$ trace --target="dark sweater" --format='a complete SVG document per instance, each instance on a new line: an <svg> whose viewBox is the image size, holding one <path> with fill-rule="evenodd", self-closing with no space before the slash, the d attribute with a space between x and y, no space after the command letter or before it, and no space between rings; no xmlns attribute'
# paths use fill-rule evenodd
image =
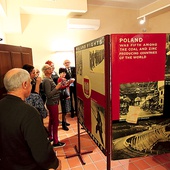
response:
<svg viewBox="0 0 170 170"><path fill-rule="evenodd" d="M39 114L38 111L31 106L27 104L19 98L12 95L8 95L0 101L0 169L5 170L45 170L51 168L58 168L58 161L51 145L47 138L47 134L46 133Z"/></svg>

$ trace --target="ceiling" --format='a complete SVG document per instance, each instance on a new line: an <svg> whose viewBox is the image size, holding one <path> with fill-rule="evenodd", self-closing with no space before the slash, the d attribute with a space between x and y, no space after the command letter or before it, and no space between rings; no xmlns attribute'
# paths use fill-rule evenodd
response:
<svg viewBox="0 0 170 170"><path fill-rule="evenodd" d="M119 8L133 9L138 10L159 0L87 0L87 5L104 6L110 7ZM73 12L75 11L70 11L65 9L61 9L43 8L27 6L23 6L20 8L20 12L22 13L31 14L52 14L63 15L67 15L71 12L75 13ZM57 0L47 0L45 1L50 3L49 4L53 2L56 2L57 4ZM41 0L43 1L45 0Z"/></svg>
<svg viewBox="0 0 170 170"><path fill-rule="evenodd" d="M88 4L91 5L95 5L108 6L121 8L136 9L140 9L144 7L157 1L158 0L87 0Z"/></svg>
<svg viewBox="0 0 170 170"><path fill-rule="evenodd" d="M87 0L87 4L86 5L104 6L108 7L119 8L129 9L140 10L143 8L144 8L149 5L156 3L159 1L163 2L163 0L91 0ZM86 6L86 10L81 11L81 10L78 11L77 9L75 10L71 8L71 10L63 8L53 8L43 7L40 5L41 7L36 6L31 6L23 5L25 6L21 6L20 11L23 14L45 14L60 15L64 15L66 16L70 14L73 15L79 13L79 14L87 12L87 8ZM43 3L44 1L49 3L49 7L50 6L52 2L53 3L55 2L56 4L59 3L57 0L42 0ZM68 6L70 5L68 4L67 4ZM85 5L84 3L83 5ZM164 0L165 1L167 0Z"/></svg>

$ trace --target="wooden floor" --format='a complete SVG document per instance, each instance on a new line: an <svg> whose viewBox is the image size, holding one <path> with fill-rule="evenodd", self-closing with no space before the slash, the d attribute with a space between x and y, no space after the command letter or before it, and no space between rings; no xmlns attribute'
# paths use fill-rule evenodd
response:
<svg viewBox="0 0 170 170"><path fill-rule="evenodd" d="M75 150L75 146L78 146L77 129L77 117L71 118L69 114L67 116L67 121L71 124L69 127L69 131L63 131L60 123L59 130L59 137L60 141L65 142L66 146L62 148L55 148L56 153L59 159L61 160L62 164L62 170L107 170L106 159L105 155L104 155L89 136L84 130L80 128L81 138L80 136L81 142L81 153L90 152L92 152L87 154L82 154L82 158L85 163L85 165L82 164L78 156L74 156L73 155L77 154ZM170 170L170 153L168 154L161 155L155 156L145 157L129 159L120 160L111 162L111 170ZM48 116L44 121L45 126L48 126ZM66 158L68 156L72 156L74 157Z"/></svg>

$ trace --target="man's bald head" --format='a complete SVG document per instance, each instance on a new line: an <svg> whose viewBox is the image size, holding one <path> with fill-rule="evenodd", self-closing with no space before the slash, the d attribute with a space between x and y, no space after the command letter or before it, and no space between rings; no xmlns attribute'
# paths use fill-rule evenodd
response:
<svg viewBox="0 0 170 170"><path fill-rule="evenodd" d="M21 88L23 83L29 81L30 79L30 75L26 70L19 68L14 68L10 70L5 74L4 79L4 85L6 89L8 92L15 91L17 89Z"/></svg>

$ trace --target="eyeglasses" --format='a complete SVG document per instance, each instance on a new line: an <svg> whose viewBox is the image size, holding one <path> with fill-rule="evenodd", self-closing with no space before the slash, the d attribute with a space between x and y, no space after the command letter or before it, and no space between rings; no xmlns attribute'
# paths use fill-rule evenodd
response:
<svg viewBox="0 0 170 170"><path fill-rule="evenodd" d="M51 67L47 67L46 69L45 67L45 70L49 69L53 69Z"/></svg>
<svg viewBox="0 0 170 170"><path fill-rule="evenodd" d="M65 64L69 64L71 62L65 62Z"/></svg>

